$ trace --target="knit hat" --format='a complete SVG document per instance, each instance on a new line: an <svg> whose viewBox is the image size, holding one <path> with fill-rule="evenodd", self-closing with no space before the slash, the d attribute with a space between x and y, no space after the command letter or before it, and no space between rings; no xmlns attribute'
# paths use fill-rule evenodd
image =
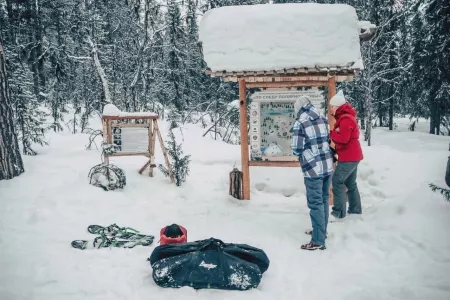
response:
<svg viewBox="0 0 450 300"><path fill-rule="evenodd" d="M297 99L294 105L294 109L297 113L300 109L300 108L312 102L308 96L302 96L298 99Z"/></svg>
<svg viewBox="0 0 450 300"><path fill-rule="evenodd" d="M330 105L333 106L339 107L346 103L346 100L344 96L343 92L341 89L336 95L332 97L330 101Z"/></svg>

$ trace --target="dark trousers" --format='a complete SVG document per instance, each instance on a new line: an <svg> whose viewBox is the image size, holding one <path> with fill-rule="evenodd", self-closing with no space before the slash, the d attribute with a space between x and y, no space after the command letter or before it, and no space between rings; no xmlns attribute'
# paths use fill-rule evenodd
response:
<svg viewBox="0 0 450 300"><path fill-rule="evenodd" d="M331 213L334 217L339 218L344 218L346 215L346 198L348 197L349 206L348 213L353 214L361 214L362 212L360 195L358 189L356 181L357 177L357 169L359 162L339 162L336 168L332 178L332 186L334 201L334 205ZM347 188L347 194L346 196L345 188Z"/></svg>

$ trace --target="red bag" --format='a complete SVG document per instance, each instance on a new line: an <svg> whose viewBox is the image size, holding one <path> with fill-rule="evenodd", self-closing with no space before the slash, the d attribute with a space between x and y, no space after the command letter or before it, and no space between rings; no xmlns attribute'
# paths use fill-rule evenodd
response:
<svg viewBox="0 0 450 300"><path fill-rule="evenodd" d="M160 230L160 245L171 244L175 244L186 243L187 241L187 231L183 226L175 224L170 225L166 226Z"/></svg>

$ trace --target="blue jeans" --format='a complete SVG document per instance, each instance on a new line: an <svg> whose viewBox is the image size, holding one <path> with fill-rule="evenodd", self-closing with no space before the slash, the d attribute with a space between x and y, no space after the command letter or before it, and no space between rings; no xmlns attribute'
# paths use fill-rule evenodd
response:
<svg viewBox="0 0 450 300"><path fill-rule="evenodd" d="M327 229L329 213L329 191L331 180L331 175L326 177L316 178L304 178L306 189L307 204L310 211L310 216L313 230L312 231L312 237L311 242L315 244L321 245L325 245L325 240Z"/></svg>

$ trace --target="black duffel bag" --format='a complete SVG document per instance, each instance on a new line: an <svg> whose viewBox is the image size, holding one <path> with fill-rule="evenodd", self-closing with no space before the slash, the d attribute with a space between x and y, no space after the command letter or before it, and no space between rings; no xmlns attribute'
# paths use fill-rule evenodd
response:
<svg viewBox="0 0 450 300"><path fill-rule="evenodd" d="M155 248L149 259L153 269L153 278L156 284L162 287L171 287L176 288L185 286L189 286L198 289L210 288L215 289L238 290L245 290L256 288L259 284L263 274L269 267L269 259L263 250L243 244L237 244L225 243L217 239L211 238L209 239L182 244L171 244L161 245Z"/></svg>

